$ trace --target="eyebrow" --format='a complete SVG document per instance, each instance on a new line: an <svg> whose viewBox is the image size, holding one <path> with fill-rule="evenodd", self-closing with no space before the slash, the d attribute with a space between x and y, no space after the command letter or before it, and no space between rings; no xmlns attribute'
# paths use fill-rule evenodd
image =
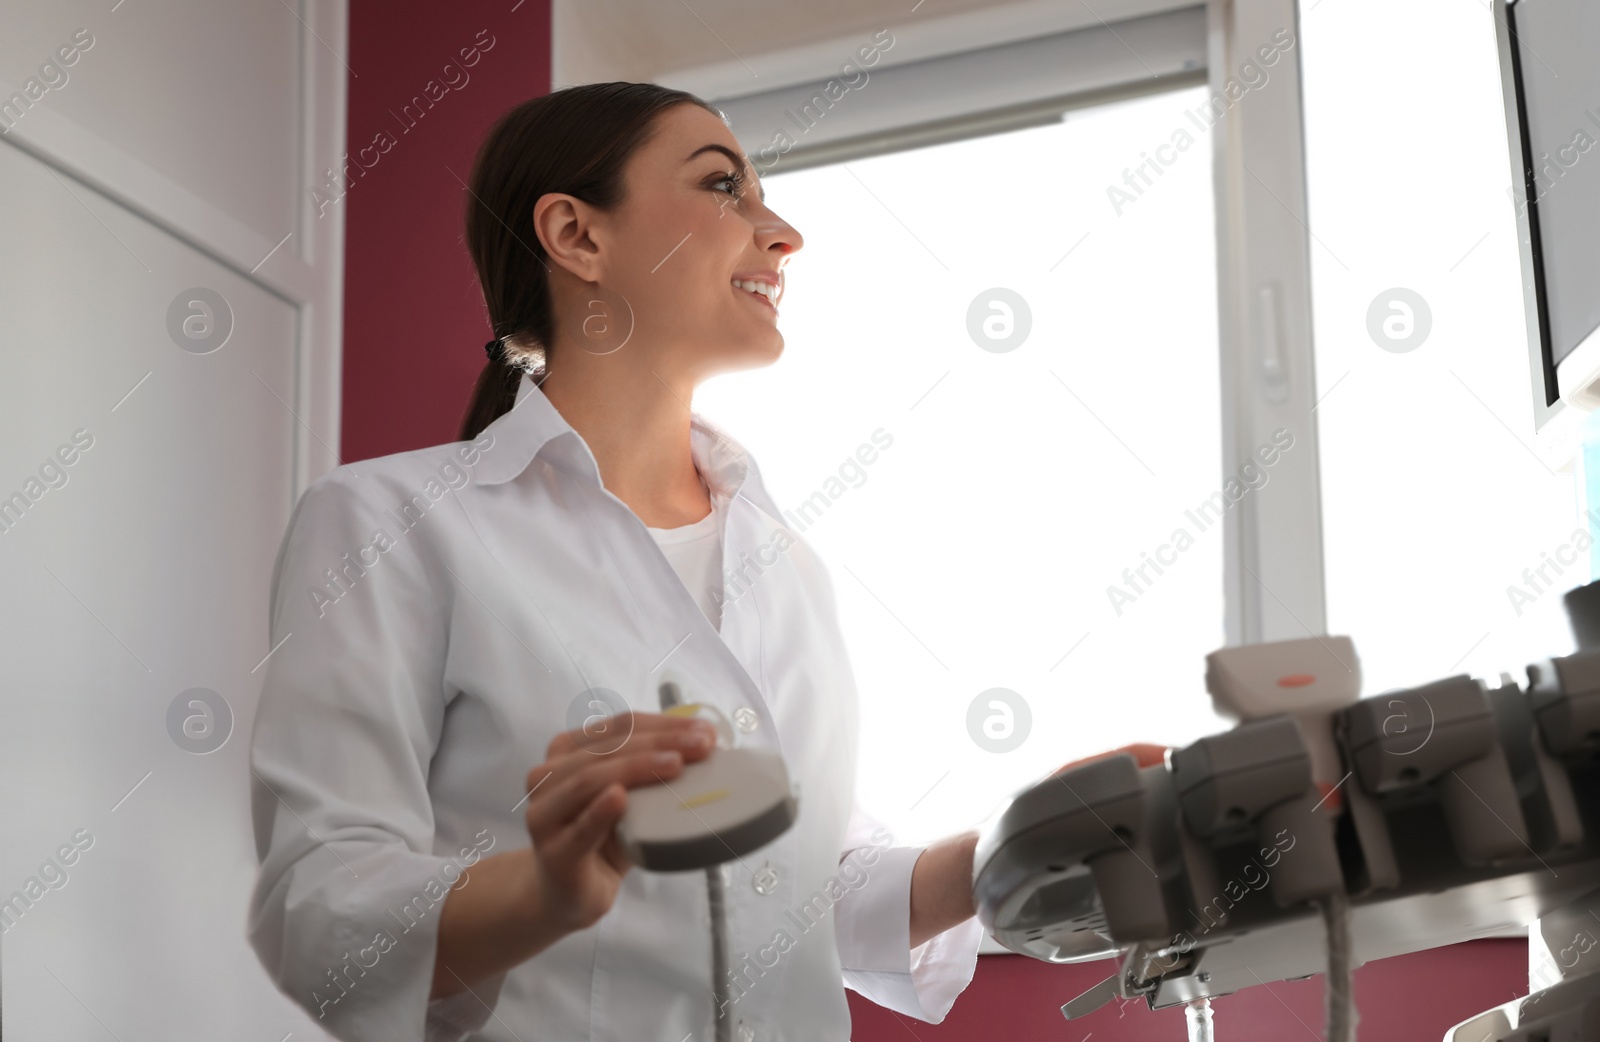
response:
<svg viewBox="0 0 1600 1042"><path fill-rule="evenodd" d="M737 167L743 169L748 165L746 161L722 144L711 143L703 146L692 153L685 159L685 163L708 151L714 151L722 154ZM752 166L750 168L755 177L759 192L759 197L764 204L765 200L765 191L759 174Z"/></svg>

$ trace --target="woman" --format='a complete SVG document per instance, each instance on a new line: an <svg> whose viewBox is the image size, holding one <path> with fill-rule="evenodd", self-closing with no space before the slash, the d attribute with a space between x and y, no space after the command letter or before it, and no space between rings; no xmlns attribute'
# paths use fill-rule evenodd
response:
<svg viewBox="0 0 1600 1042"><path fill-rule="evenodd" d="M252 943L277 984L334 1035L344 1039L845 1040L850 1025L842 984L915 1019L938 1022L970 979L981 934L971 899L973 831L926 846L902 846L855 805L857 698L823 564L783 523L746 451L690 409L695 386L713 374L773 363L784 348L776 319L785 265L803 239L774 212L720 113L691 95L649 84L609 83L563 89L510 110L486 137L472 173L466 232L495 334L459 442L343 466L311 485L295 509L274 570L271 647L252 743L254 813L261 866L249 922ZM736 723L739 743L781 750L799 798L797 823L765 847L704 873L652 873L629 865L614 832L632 788L669 782L712 750L705 722L658 713L657 683L669 673ZM713 896L723 931L721 980L713 980Z"/></svg>

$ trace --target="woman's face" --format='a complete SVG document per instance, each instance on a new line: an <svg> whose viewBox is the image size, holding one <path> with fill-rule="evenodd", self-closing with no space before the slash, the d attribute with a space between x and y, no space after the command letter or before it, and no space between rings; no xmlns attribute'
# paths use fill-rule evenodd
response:
<svg viewBox="0 0 1600 1042"><path fill-rule="evenodd" d="M781 305L785 263L803 245L800 234L768 208L754 169L723 120L697 105L682 103L658 114L651 139L632 155L624 169L624 201L611 213L589 210L594 286L578 286L580 298L593 288L606 306L615 306L618 325L633 320L626 350L648 353L647 361L663 379L678 378L695 383L716 373L771 364L783 351L777 308L766 296L738 286L735 281L770 284Z"/></svg>

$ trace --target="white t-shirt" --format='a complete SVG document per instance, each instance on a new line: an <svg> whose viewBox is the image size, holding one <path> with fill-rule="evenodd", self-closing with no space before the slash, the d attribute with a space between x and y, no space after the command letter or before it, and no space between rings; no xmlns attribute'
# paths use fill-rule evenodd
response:
<svg viewBox="0 0 1600 1042"><path fill-rule="evenodd" d="M705 518L687 525L668 529L647 527L649 532L712 626L720 631L721 625L720 601L723 588L722 567L722 520L724 509L723 498L712 494L712 510Z"/></svg>

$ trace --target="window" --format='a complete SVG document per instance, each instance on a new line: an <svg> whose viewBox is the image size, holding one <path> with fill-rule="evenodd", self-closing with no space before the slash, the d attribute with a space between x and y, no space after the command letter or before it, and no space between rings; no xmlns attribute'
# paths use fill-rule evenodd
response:
<svg viewBox="0 0 1600 1042"><path fill-rule="evenodd" d="M1529 371L1493 25L1482 9L1385 10L1386 32L1374 35L1364 14L1323 3L1310 13L1304 66L1317 373L1329 632L1350 635L1362 657L1365 694L1463 673L1491 676L1573 648L1560 601L1561 592L1588 580L1587 527L1575 507L1571 473L1556 469L1538 450L1529 402ZM1409 77L1402 91L1363 70L1409 67L1418 33L1432 40L1427 75Z"/></svg>
<svg viewBox="0 0 1600 1042"><path fill-rule="evenodd" d="M1222 483L1211 141L1190 118L1208 94L1199 86L1070 112L1064 122L767 176L768 202L807 238L791 266L781 322L786 352L771 368L724 376L701 388L695 406L749 446L778 505L803 521L803 534L829 565L861 696L861 801L908 843L972 825L1018 788L1069 760L1139 739L1179 744L1220 728L1203 685L1204 655L1224 644L1222 527L1212 498ZM1021 698L1013 716L978 696L998 687ZM1145 162L1186 127L1193 147L1161 150L1158 168Z"/></svg>

